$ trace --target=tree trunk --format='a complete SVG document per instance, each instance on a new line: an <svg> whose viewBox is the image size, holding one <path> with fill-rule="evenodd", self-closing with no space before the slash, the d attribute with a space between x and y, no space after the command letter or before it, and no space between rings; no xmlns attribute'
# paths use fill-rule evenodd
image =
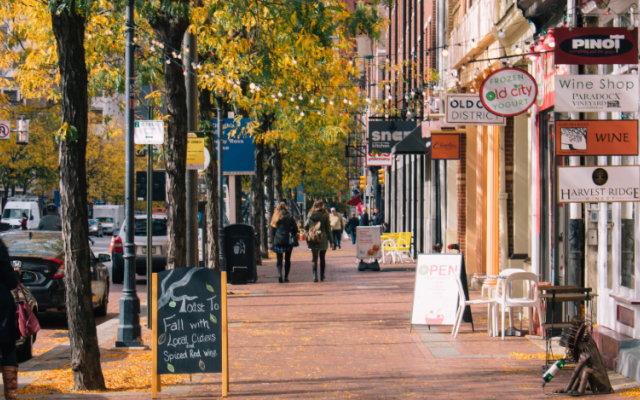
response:
<svg viewBox="0 0 640 400"><path fill-rule="evenodd" d="M170 117L168 121L167 139L164 145L165 150L166 186L167 240L168 244L167 255L167 269L186 267L186 161L187 139L187 111L185 79L181 66L173 62L169 64L163 63L164 73L167 111ZM175 49L181 49L185 32L189 24L188 19L183 16L175 17L157 9L154 18L149 21L154 32L161 41Z"/></svg>
<svg viewBox="0 0 640 400"><path fill-rule="evenodd" d="M218 174L217 153L215 147L215 140L216 126L212 124L212 112L211 91L202 88L199 93L199 108L201 128L205 133L205 144L211 156L211 161L204 174L204 178L206 189L206 218L207 240L205 247L205 252L206 256L205 263L205 268L220 270L219 253L219 217Z"/></svg>
<svg viewBox="0 0 640 400"><path fill-rule="evenodd" d="M277 143L274 147L274 161L275 179L274 177L275 185L275 192L277 202L279 203L284 201L283 186L283 161L282 154L280 148Z"/></svg>
<svg viewBox="0 0 640 400"><path fill-rule="evenodd" d="M264 224L264 194L262 182L263 182L263 172L264 144L261 136L255 135L255 164L254 166L255 174L252 178L252 211L255 233L255 241L254 246L256 261L256 265L262 265L262 254L261 250L263 231L262 227Z"/></svg>
<svg viewBox="0 0 640 400"><path fill-rule="evenodd" d="M268 221L266 221L267 226L269 226L274 213L274 177L273 173L274 169L270 161L266 167L266 183L265 181L267 192L267 201ZM268 248L272 248L274 241L274 235L271 229L267 229L268 243ZM274 159L270 156L271 160Z"/></svg>
<svg viewBox="0 0 640 400"><path fill-rule="evenodd" d="M100 355L92 304L90 259L87 218L86 155L88 120L88 77L85 61L84 39L86 19L77 13L75 2L72 5L61 10L56 6L51 9L52 26L56 41L60 78L60 90L62 97L62 123L69 125L65 136L60 138L59 156L62 233L65 256L65 271L66 303L69 338L71 350L71 368L73 372L75 390L105 390L105 385L100 363Z"/></svg>

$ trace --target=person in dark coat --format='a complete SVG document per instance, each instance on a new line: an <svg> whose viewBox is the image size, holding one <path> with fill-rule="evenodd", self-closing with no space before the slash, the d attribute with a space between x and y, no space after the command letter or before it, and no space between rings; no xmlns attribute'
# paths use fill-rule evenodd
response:
<svg viewBox="0 0 640 400"><path fill-rule="evenodd" d="M374 208L373 211L371 225L374 226L378 226L382 225L383 222L381 213L379 211L377 208Z"/></svg>
<svg viewBox="0 0 640 400"><path fill-rule="evenodd" d="M318 266L318 257L320 260L320 280L325 281L325 270L326 264L325 257L329 242L334 245L330 223L329 214L324 206L324 202L320 199L315 201L309 213L309 217L304 230L309 230L310 223L320 221L322 236L322 241L318 244L314 244L308 243L308 247L312 250L312 265L314 282L318 282L317 268Z"/></svg>
<svg viewBox="0 0 640 400"><path fill-rule="evenodd" d="M39 222L38 226L38 230L53 231L60 231L62 230L60 217L57 214L57 207L54 205L49 205L47 208L47 213Z"/></svg>
<svg viewBox="0 0 640 400"><path fill-rule="evenodd" d="M277 258L278 279L280 283L289 282L288 276L290 272L291 264L291 256L293 248L293 242L297 243L298 228L297 224L289 211L285 203L281 202L276 209L270 224L274 238L274 244L273 248ZM284 279L282 274L283 260L284 258Z"/></svg>
<svg viewBox="0 0 640 400"><path fill-rule="evenodd" d="M368 209L365 207L360 217L359 226L369 226L369 220Z"/></svg>
<svg viewBox="0 0 640 400"><path fill-rule="evenodd" d="M18 375L18 370L16 348L16 341L21 337L17 328L16 313L16 305L11 290L17 288L19 283L10 261L8 250L4 243L0 238L0 306L0 348L0 353L2 356L2 371L5 399L9 400L13 400L17 399L17 395L18 385L17 381Z"/></svg>
<svg viewBox="0 0 640 400"><path fill-rule="evenodd" d="M359 221L357 217L356 216L356 212L352 213L352 217L348 220L347 227L347 232L351 234L352 242L352 244L356 244L356 233L357 235L356 227L359 226Z"/></svg>

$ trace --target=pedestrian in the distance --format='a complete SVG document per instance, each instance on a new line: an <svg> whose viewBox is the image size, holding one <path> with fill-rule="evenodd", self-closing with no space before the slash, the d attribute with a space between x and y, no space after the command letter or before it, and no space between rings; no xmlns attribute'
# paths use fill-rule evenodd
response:
<svg viewBox="0 0 640 400"><path fill-rule="evenodd" d="M322 199L318 199L314 203L309 213L309 217L305 226L307 243L312 252L312 265L314 282L318 282L318 273L317 268L319 259L320 267L320 280L324 282L326 263L325 259L328 243L333 244L333 241L330 222L329 215L325 208Z"/></svg>
<svg viewBox="0 0 640 400"><path fill-rule="evenodd" d="M342 233L345 228L345 222L342 216L336 212L336 208L331 208L330 222L333 238L333 250L336 250L341 247L341 239Z"/></svg>
<svg viewBox="0 0 640 400"><path fill-rule="evenodd" d="M21 225L21 229L23 230L27 230L28 228L27 226L28 222L28 218L25 212L22 213Z"/></svg>
<svg viewBox="0 0 640 400"><path fill-rule="evenodd" d="M288 278L291 266L291 256L293 248L298 246L298 227L294 219L288 209L286 204L281 202L276 209L270 224L274 237L274 244L273 249L277 257L277 262L278 278L280 283L289 282ZM284 279L282 272L284 260Z"/></svg>
<svg viewBox="0 0 640 400"><path fill-rule="evenodd" d="M18 369L16 349L16 342L20 337L16 322L16 305L11 290L17 288L19 283L12 266L11 265L8 250L4 243L0 238L0 304L3 304L0 308L0 353L2 356L1 364L4 388L5 399L10 400L16 400L18 388Z"/></svg>
<svg viewBox="0 0 640 400"><path fill-rule="evenodd" d="M47 214L40 220L37 228L38 230L53 231L60 231L62 230L60 217L57 214L57 207L54 205L50 205L46 208Z"/></svg>
<svg viewBox="0 0 640 400"><path fill-rule="evenodd" d="M373 209L371 225L374 226L378 226L382 225L382 216L378 209L376 208Z"/></svg>
<svg viewBox="0 0 640 400"><path fill-rule="evenodd" d="M369 221L368 208L363 208L360 218L359 225L360 226L369 226Z"/></svg>
<svg viewBox="0 0 640 400"><path fill-rule="evenodd" d="M357 231L356 230L357 226L359 226L359 221L357 217L355 212L353 212L351 217L348 222L347 227L348 228L347 232L351 234L352 242L352 244L356 244L356 235Z"/></svg>

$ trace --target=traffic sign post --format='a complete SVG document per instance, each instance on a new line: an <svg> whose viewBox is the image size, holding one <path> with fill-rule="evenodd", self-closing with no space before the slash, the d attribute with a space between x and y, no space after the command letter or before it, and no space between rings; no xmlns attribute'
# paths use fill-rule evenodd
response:
<svg viewBox="0 0 640 400"><path fill-rule="evenodd" d="M0 121L0 140L9 140L10 138L10 121Z"/></svg>
<svg viewBox="0 0 640 400"><path fill-rule="evenodd" d="M134 144L144 144L151 145L164 143L164 121L160 120L142 120L134 122Z"/></svg>

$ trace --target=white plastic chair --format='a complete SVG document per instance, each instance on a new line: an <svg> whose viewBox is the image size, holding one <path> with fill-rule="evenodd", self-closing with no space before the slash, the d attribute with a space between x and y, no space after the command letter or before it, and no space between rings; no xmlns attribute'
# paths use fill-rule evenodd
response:
<svg viewBox="0 0 640 400"><path fill-rule="evenodd" d="M518 270L513 271L505 270L500 273L507 278L503 279L499 279L497 284L495 301L497 306L501 307L502 331L502 340L504 340L505 334L505 309L517 307L530 308L536 308L540 324L542 327L540 300L538 294L538 278L534 273ZM525 281L528 292L525 298L515 298L511 297L511 285L518 281ZM530 313L529 324L529 332L533 332L533 313ZM509 313L510 317L510 322L512 325L511 317L511 313Z"/></svg>
<svg viewBox="0 0 640 400"><path fill-rule="evenodd" d="M397 246L395 241L393 237L388 237L383 240L381 244L382 254L382 263L386 265L386 259L388 255L391 259L391 263L395 263L397 254Z"/></svg>
<svg viewBox="0 0 640 400"><path fill-rule="evenodd" d="M492 332L496 332L497 326L495 322L495 310L496 298L490 299L467 300L464 291L461 281L458 276L456 277L459 293L459 305L457 310L455 323L452 332L453 338L457 337L458 331L462 322L463 317L466 306L482 304L487 304L488 307L487 324L488 333L491 337Z"/></svg>

